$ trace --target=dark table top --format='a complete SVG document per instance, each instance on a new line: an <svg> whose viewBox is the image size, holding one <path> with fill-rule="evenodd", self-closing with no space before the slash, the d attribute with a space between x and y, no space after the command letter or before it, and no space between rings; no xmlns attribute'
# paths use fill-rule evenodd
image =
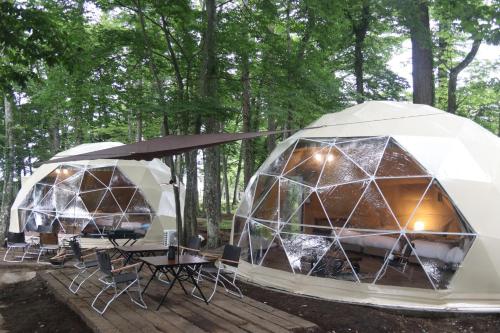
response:
<svg viewBox="0 0 500 333"><path fill-rule="evenodd" d="M157 267L183 266L187 265L200 264L205 264L210 263L214 260L212 260L205 258L185 254L185 255L176 256L175 259L168 260L168 256L161 256L141 257L138 259L148 264Z"/></svg>
<svg viewBox="0 0 500 333"><path fill-rule="evenodd" d="M158 245L135 245L133 246L119 246L115 248L118 250L124 252L147 252L164 251L168 251L168 249L166 246Z"/></svg>

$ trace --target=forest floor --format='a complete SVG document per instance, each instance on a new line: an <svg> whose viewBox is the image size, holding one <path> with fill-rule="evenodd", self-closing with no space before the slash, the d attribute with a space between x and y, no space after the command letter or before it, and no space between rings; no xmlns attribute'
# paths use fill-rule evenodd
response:
<svg viewBox="0 0 500 333"><path fill-rule="evenodd" d="M462 314L424 313L383 309L327 301L292 295L247 284L241 284L242 290L245 295L318 324L326 332L462 332L500 332L500 314ZM64 304L56 300L44 283L33 274L28 276L20 282L0 284L0 333L9 332L71 332L86 333L91 331L79 317ZM16 274L30 273L30 269L16 269ZM2 267L0 273L7 269Z"/></svg>

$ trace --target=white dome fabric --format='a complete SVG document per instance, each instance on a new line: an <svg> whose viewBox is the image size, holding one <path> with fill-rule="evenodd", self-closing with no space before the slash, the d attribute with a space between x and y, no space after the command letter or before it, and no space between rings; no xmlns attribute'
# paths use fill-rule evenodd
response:
<svg viewBox="0 0 500 333"><path fill-rule="evenodd" d="M169 168L158 159L150 161L110 160L77 161L68 163L45 163L25 180L11 209L10 232L59 230L64 233L101 234L108 230L124 229L147 230L146 239L160 241L163 237L161 229L175 229L175 212L172 186L167 185L171 178ZM93 144L84 144L57 154L56 158L123 145L112 141ZM161 230L153 234L150 230ZM184 198L181 190L181 204ZM154 224L160 226L151 228Z"/></svg>
<svg viewBox="0 0 500 333"><path fill-rule="evenodd" d="M500 214L500 139L471 121L428 106L394 102L367 102L336 113L326 115L278 145L251 180L234 220L233 241L243 247L242 273L250 280L268 286L318 297L385 306L473 311L498 311L500 294L500 260L498 256L500 232L498 218Z"/></svg>

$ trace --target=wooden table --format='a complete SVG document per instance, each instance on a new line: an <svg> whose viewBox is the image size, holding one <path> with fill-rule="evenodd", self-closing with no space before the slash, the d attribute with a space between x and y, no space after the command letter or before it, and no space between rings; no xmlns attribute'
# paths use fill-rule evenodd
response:
<svg viewBox="0 0 500 333"><path fill-rule="evenodd" d="M114 249L118 250L125 259L124 265L127 265L134 257L138 258L139 257L145 257L153 255L160 253L165 253L169 250L166 246L160 245L138 245L134 246L118 246Z"/></svg>
<svg viewBox="0 0 500 333"><path fill-rule="evenodd" d="M164 273L166 275L170 272L175 278L169 283L169 287L158 305L157 310L161 307L168 294L176 282L178 282L186 295L189 295L181 281L190 281L199 292L206 304L208 304L208 302L197 282L194 276L201 267L203 265L213 262L213 260L196 256L184 254L175 257L175 259L168 259L168 256L163 256L143 257L139 258L144 264L155 268L151 277L143 289L143 294L145 292L151 282L158 272Z"/></svg>

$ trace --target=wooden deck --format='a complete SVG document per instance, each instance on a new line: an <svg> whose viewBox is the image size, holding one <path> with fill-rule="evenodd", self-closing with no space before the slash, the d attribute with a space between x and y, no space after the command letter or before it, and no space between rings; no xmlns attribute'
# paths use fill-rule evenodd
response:
<svg viewBox="0 0 500 333"><path fill-rule="evenodd" d="M150 285L145 295L145 299L148 309L143 309L131 302L127 295L123 295L113 302L103 316L96 313L89 305L102 286L96 277L89 279L81 288L78 295L73 294L66 288L77 270L69 268L39 272L40 277L46 281L58 299L65 303L75 311L87 324L95 332L128 332L132 331L147 332L262 332L315 332L319 330L318 326L301 318L271 307L247 297L240 299L218 291L209 305L183 293L181 288L176 285L171 291L162 307L157 312L155 309L161 297L166 290L166 286L155 280ZM149 276L145 275L142 280L143 285Z"/></svg>

